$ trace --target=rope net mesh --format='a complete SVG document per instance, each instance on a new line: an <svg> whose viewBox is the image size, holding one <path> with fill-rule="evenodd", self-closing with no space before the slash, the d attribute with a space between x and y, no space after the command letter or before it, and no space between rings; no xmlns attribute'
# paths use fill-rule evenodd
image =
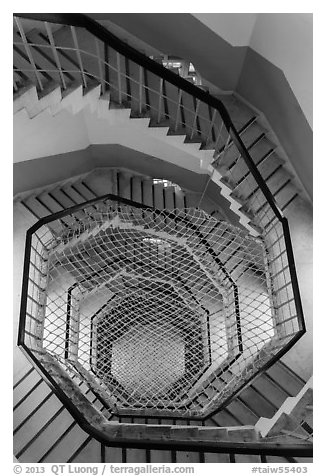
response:
<svg viewBox="0 0 326 476"><path fill-rule="evenodd" d="M263 242L226 222L217 220L198 209L155 210L129 205L113 200L106 200L93 206L50 223L34 233L30 272L28 313L38 319L28 319L30 336L35 336L33 346L55 358L63 368L73 369L94 390L101 394L110 408L117 413L180 416L201 416L217 408L283 345L290 332L283 328L273 303L273 285Z"/></svg>

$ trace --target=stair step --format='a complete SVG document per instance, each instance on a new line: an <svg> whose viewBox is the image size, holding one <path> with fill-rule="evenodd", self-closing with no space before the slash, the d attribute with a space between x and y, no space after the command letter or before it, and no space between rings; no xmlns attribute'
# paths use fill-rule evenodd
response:
<svg viewBox="0 0 326 476"><path fill-rule="evenodd" d="M259 378L255 379L252 386L260 392L263 396L271 401L272 404L278 408L282 405L288 396L288 394L273 381L269 378L267 374L262 374Z"/></svg>
<svg viewBox="0 0 326 476"><path fill-rule="evenodd" d="M42 86L49 81L50 81L54 78L46 72L40 71L43 67L35 61L35 69L29 60L28 55L25 48L23 44L18 44L17 44L13 46L13 63L16 68L23 71L23 74L27 76L29 81L33 82L39 88L41 87L39 83L40 82ZM23 41L18 34L14 32L14 40L20 43Z"/></svg>
<svg viewBox="0 0 326 476"><path fill-rule="evenodd" d="M47 193L52 200L52 202L55 201L57 202L58 206L65 210L68 208L72 207L79 203L83 203L82 201L82 197L79 197L79 193L77 196L77 200L72 198L72 196L75 192L70 185L70 187L65 189L61 187L51 191ZM80 221L90 220L85 216L85 211L81 210L74 212L74 217L76 217L77 224ZM74 220L71 220L72 225Z"/></svg>
<svg viewBox="0 0 326 476"><path fill-rule="evenodd" d="M280 387L290 396L296 396L303 387L305 383L300 377L291 371L286 365L281 362L278 362L268 369L267 368L266 374L272 378L278 385Z"/></svg>
<svg viewBox="0 0 326 476"><path fill-rule="evenodd" d="M280 166L266 181L267 186L274 196L277 198L276 194L291 178L287 172ZM260 189L259 189L246 198L246 207L252 211L256 211L266 200L262 193Z"/></svg>
<svg viewBox="0 0 326 476"><path fill-rule="evenodd" d="M234 399L227 407L227 410L231 412L243 425L255 425L258 420L258 418L256 414L249 408L244 404L244 402L238 399Z"/></svg>
<svg viewBox="0 0 326 476"><path fill-rule="evenodd" d="M222 101L228 112L232 120L235 125L237 130L239 130L253 118L257 114L253 110L233 95L223 95L213 94L213 96Z"/></svg>
<svg viewBox="0 0 326 476"><path fill-rule="evenodd" d="M33 440L42 434L58 412L63 411L62 404L53 393L40 407L35 413L31 414L25 424L15 433L14 440L14 453L18 458L27 451L28 447L32 444Z"/></svg>
<svg viewBox="0 0 326 476"><path fill-rule="evenodd" d="M81 82L82 80L79 70L77 59L72 51L64 51L58 48L57 49L57 53L62 71L66 82L67 87L70 83L77 82ZM45 53L52 58L54 58L52 50L50 47L50 42L46 32L35 29L30 31L27 35L28 39L35 44L36 44L41 51ZM53 32L54 39L57 32ZM55 41L55 45L59 47L59 44Z"/></svg>
<svg viewBox="0 0 326 476"><path fill-rule="evenodd" d="M242 391L239 397L244 403L252 411L258 416L264 416L270 419L274 415L277 409L271 402L267 400L254 389L252 387L248 387Z"/></svg>
<svg viewBox="0 0 326 476"><path fill-rule="evenodd" d="M49 449L46 455L45 454L39 462L46 463L53 463L65 461L68 461L70 458L79 447L88 437L88 436L76 423L72 423L65 432L63 427L60 432L60 436L55 443L54 447Z"/></svg>
<svg viewBox="0 0 326 476"><path fill-rule="evenodd" d="M103 174L101 171L97 171L87 176L82 182L86 186L92 191L94 195L99 197L108 194L112 194L117 195L117 176L116 171L113 169L108 171Z"/></svg>
<svg viewBox="0 0 326 476"><path fill-rule="evenodd" d="M232 195L245 199L258 189L258 185L254 177L250 174L246 165L243 160L239 160L237 165L233 167L229 173L224 176L223 181L230 179L230 182L233 189ZM268 154L264 159L263 156L261 160L258 164L257 167L263 179L265 180L276 172L276 170L282 166L284 162L273 152L270 150Z"/></svg>
<svg viewBox="0 0 326 476"><path fill-rule="evenodd" d="M77 182L71 185L71 188L77 193L86 201L92 200L92 199L96 198L96 196L85 184L82 180L81 181L77 181Z"/></svg>
<svg viewBox="0 0 326 476"><path fill-rule="evenodd" d="M39 219L46 216L51 215L51 211L48 209L33 196L30 196L22 201L21 203L38 219ZM59 220L55 222L54 222L49 225L49 228L56 234L60 234L64 228L63 222L59 222Z"/></svg>
<svg viewBox="0 0 326 476"><path fill-rule="evenodd" d="M130 200L131 198L131 174L126 172L120 171L117 176L118 186L118 195L123 198Z"/></svg>
<svg viewBox="0 0 326 476"><path fill-rule="evenodd" d="M64 207L59 204L53 197L46 192L37 196L38 199L42 202L51 213L52 214L59 212L64 210ZM75 225L76 221L75 218L72 217L68 215L61 219L66 224L71 227Z"/></svg>
<svg viewBox="0 0 326 476"><path fill-rule="evenodd" d="M88 200L83 192L81 192L81 187L80 187L76 184L68 184L59 188L58 195L62 194L62 200L64 200L64 203L70 204L70 206L74 206L76 204L81 204ZM91 198L95 198L94 194ZM61 200L61 197L58 199Z"/></svg>
<svg viewBox="0 0 326 476"><path fill-rule="evenodd" d="M51 391L45 382L42 379L39 384L38 381L34 386L32 392L26 394L24 398L20 400L19 404L14 411L14 431L18 431L18 428L22 425L26 418L30 413L34 411L37 406L42 404L42 403L48 396Z"/></svg>
<svg viewBox="0 0 326 476"><path fill-rule="evenodd" d="M215 415L211 416L211 420L212 420L217 424L215 425L223 427L226 426L237 426L241 425L241 423L230 411L226 410L222 410Z"/></svg>
<svg viewBox="0 0 326 476"><path fill-rule="evenodd" d="M13 112L14 114L23 109L28 104L35 104L38 100L38 96L36 87L33 82L24 81L24 86L20 87L18 91L14 93L13 100Z"/></svg>
<svg viewBox="0 0 326 476"><path fill-rule="evenodd" d="M89 436L83 443L68 460L69 463L80 464L98 463L101 462L101 445L98 441L93 438Z"/></svg>
<svg viewBox="0 0 326 476"><path fill-rule="evenodd" d="M15 408L23 398L25 398L26 394L31 391L36 384L40 383L41 379L41 378L37 371L36 372L35 369L30 373L28 373L26 377L21 381L14 390L13 399L13 404Z"/></svg>
<svg viewBox="0 0 326 476"><path fill-rule="evenodd" d="M263 139L265 132L262 128L256 121L252 121L248 127L246 127L240 135L242 141L246 148L250 150L257 142L258 146L258 139L261 140ZM236 145L232 142L226 149L221 150L221 157L219 157L217 161L219 165L228 168L237 160L240 154Z"/></svg>
<svg viewBox="0 0 326 476"><path fill-rule="evenodd" d="M36 30L29 32L26 36L29 43L29 47L34 61L40 68L42 70L42 74L47 73L57 84L61 84L61 77L57 68L57 64L54 57L52 49L48 43L40 42L39 37ZM68 73L62 73L66 84L74 80L73 76ZM31 36L33 39L32 41Z"/></svg>
<svg viewBox="0 0 326 476"><path fill-rule="evenodd" d="M24 452L19 458L20 461L26 463L31 462L39 462L46 453L52 447L65 431L73 422L72 418L68 411L64 409L56 417L49 425L45 427L42 433L31 444ZM62 458L61 462L64 460Z"/></svg>

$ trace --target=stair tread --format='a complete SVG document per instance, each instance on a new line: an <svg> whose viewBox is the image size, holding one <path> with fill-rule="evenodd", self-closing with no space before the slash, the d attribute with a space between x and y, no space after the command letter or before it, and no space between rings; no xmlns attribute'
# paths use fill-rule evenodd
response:
<svg viewBox="0 0 326 476"><path fill-rule="evenodd" d="M58 462L67 461L85 440L87 439L88 435L75 423L70 430L65 434L61 432L62 439L60 438L58 439L54 448L45 456L43 456L41 462L48 463L54 463Z"/></svg>
<svg viewBox="0 0 326 476"><path fill-rule="evenodd" d="M275 382L288 393L289 396L296 396L304 385L305 383L300 377L292 372L286 365L281 362L278 362L275 364L266 371L267 374L272 377Z"/></svg>
<svg viewBox="0 0 326 476"><path fill-rule="evenodd" d="M41 436L43 432L48 425L50 420L56 415L56 413L63 410L62 404L54 394L53 394L27 421L16 433L14 437L14 452L18 457L26 451L27 447L31 442L40 432Z"/></svg>
<svg viewBox="0 0 326 476"><path fill-rule="evenodd" d="M28 392L32 389L34 385L38 383L41 379L40 375L34 370L33 372L29 373L19 385L14 389L13 398L13 403L15 407L21 400L21 399L25 397Z"/></svg>
<svg viewBox="0 0 326 476"><path fill-rule="evenodd" d="M20 457L20 462L40 462L42 458L59 439L74 421L69 412L64 409L55 419L54 421L49 424L39 436L26 450ZM63 463L63 460L59 461Z"/></svg>
<svg viewBox="0 0 326 476"><path fill-rule="evenodd" d="M82 81L81 75L79 69L77 58L75 52L71 51L67 51L57 48L57 55L59 59L61 69L65 78L66 84L67 85L76 81ZM52 50L49 47L49 40L46 32L35 29L28 33L28 37L30 41L37 45L42 51L46 52L49 57L54 58ZM55 42L56 47L63 46L56 40L56 36L59 30L57 30L53 35Z"/></svg>
<svg viewBox="0 0 326 476"><path fill-rule="evenodd" d="M21 425L29 414L39 405L42 404L43 400L51 393L50 389L44 381L41 381L39 385L35 389L33 392L28 394L27 398L26 398L20 402L19 406L15 409L14 414L14 430L21 426Z"/></svg>

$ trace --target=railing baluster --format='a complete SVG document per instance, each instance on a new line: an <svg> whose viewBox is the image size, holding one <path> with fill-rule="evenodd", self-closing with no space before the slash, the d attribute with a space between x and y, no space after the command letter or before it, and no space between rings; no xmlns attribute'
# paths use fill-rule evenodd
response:
<svg viewBox="0 0 326 476"><path fill-rule="evenodd" d="M74 26L71 26L71 30L73 39L74 46L76 50L77 60L78 58L79 67L81 72L82 80L84 87L87 88L87 84L86 75L85 76L83 65L81 56L79 48L78 43L76 32L76 30Z"/></svg>
<svg viewBox="0 0 326 476"><path fill-rule="evenodd" d="M159 92L158 105L158 109L157 122L160 123L161 117L162 102L163 88L163 78L160 78Z"/></svg>
<svg viewBox="0 0 326 476"><path fill-rule="evenodd" d="M103 42L104 54L104 61L105 79L105 91L107 90L109 83L110 76L109 67L109 48L108 44L104 43Z"/></svg>
<svg viewBox="0 0 326 476"><path fill-rule="evenodd" d="M16 92L18 89L17 83L16 82L14 78L13 79L13 85Z"/></svg>
<svg viewBox="0 0 326 476"><path fill-rule="evenodd" d="M15 19L20 35L21 35L25 50L29 60L33 68L36 79L39 85L41 91L43 91L43 85L41 79L40 74L36 67L31 50L31 49L28 43L23 29L21 21L19 18L15 17Z"/></svg>
<svg viewBox="0 0 326 476"><path fill-rule="evenodd" d="M191 134L190 138L192 139L194 135L195 130L195 128L197 133L197 126L196 128L197 123L198 113L200 105L200 100L196 100L196 99L194 100L196 105L195 110L195 114L191 130Z"/></svg>
<svg viewBox="0 0 326 476"><path fill-rule="evenodd" d="M182 97L182 91L183 90L179 89L178 97L178 101L176 117L175 126L175 131L177 131L178 125L180 121L180 113Z"/></svg>
<svg viewBox="0 0 326 476"><path fill-rule="evenodd" d="M145 99L145 110L150 109L150 100L148 84L148 73L146 69L144 69L143 72L144 83Z"/></svg>
<svg viewBox="0 0 326 476"><path fill-rule="evenodd" d="M163 81L163 97L164 111L165 119L170 119L169 112L167 96L165 82L164 78Z"/></svg>
<svg viewBox="0 0 326 476"><path fill-rule="evenodd" d="M130 101L131 101L132 97L131 96L131 90L130 71L129 60L126 56L125 58L125 70L126 84L127 100Z"/></svg>
<svg viewBox="0 0 326 476"><path fill-rule="evenodd" d="M222 134L222 132L224 125L223 121L222 120L218 133L218 135L215 142L214 147L215 152L213 153L216 153L218 149L218 145L220 138ZM216 113L216 110L215 111Z"/></svg>
<svg viewBox="0 0 326 476"><path fill-rule="evenodd" d="M98 38L94 37L95 42L96 52L98 60L99 75L100 79L102 95L105 91L105 85L103 71L101 59L100 50L100 46Z"/></svg>
<svg viewBox="0 0 326 476"><path fill-rule="evenodd" d="M143 94L143 67L140 66L139 69L139 114L143 113L142 112Z"/></svg>
<svg viewBox="0 0 326 476"><path fill-rule="evenodd" d="M225 154L227 150L229 144L231 140L231 136L229 132L228 134L227 141L226 141L224 146L222 150L219 154L218 158L220 161ZM216 141L215 153L218 153L217 147L217 143Z"/></svg>
<svg viewBox="0 0 326 476"><path fill-rule="evenodd" d="M120 55L117 51L117 72L118 90L118 100L120 105L122 102L122 96L121 79L121 66L120 59Z"/></svg>
<svg viewBox="0 0 326 476"><path fill-rule="evenodd" d="M215 142L216 140L215 136L215 132L214 128L217 111L218 110L214 109L210 124L209 124L207 140L206 139L206 143L207 145L210 136L212 136L212 141ZM211 111L210 105L209 107L208 105L209 111ZM223 122L220 123L223 125Z"/></svg>
<svg viewBox="0 0 326 476"><path fill-rule="evenodd" d="M63 88L64 89L66 89L66 84L64 76L62 70L58 53L55 44L50 24L48 22L44 22L46 30L49 40L53 54L59 73Z"/></svg>

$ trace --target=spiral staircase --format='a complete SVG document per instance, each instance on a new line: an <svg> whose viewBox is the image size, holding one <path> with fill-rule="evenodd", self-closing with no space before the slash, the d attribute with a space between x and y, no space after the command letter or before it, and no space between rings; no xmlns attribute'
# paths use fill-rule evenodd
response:
<svg viewBox="0 0 326 476"><path fill-rule="evenodd" d="M14 26L14 114L20 125L51 118L83 114L109 134L117 123L127 136L129 129L192 157L201 187L187 184L188 171L178 183L148 169L139 171L135 162L126 167L100 166L33 190L27 189L15 195L14 214L18 268L23 269L20 315L14 374L14 454L20 462L200 462L310 462L312 455L312 380L304 381L280 359L306 333L288 224L286 217L305 198L289 163L279 153L256 113L233 96L213 97L205 87L164 67L164 58L147 58L83 15L39 14L16 14Z"/></svg>

